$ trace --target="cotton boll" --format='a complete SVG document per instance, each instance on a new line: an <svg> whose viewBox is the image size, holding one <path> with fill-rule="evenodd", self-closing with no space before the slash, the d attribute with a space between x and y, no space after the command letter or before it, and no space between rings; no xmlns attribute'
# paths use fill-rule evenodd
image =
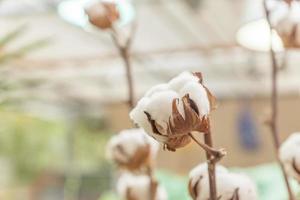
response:
<svg viewBox="0 0 300 200"><path fill-rule="evenodd" d="M145 175L135 175L127 173L124 173L119 179L117 185L117 191L120 196L123 200L132 200L130 199L139 200L150 200L150 195L151 187L150 189L151 182L149 177ZM158 185L157 191L155 196L155 200L167 200L167 194L164 188Z"/></svg>
<svg viewBox="0 0 300 200"><path fill-rule="evenodd" d="M189 176L189 185L190 193L194 193L193 189L196 185L199 180L206 176L207 176L208 172L208 167L207 163L201 163L190 171ZM220 165L216 165L216 172L219 173L228 173L228 171L224 166ZM193 196L194 196L194 194L190 194Z"/></svg>
<svg viewBox="0 0 300 200"><path fill-rule="evenodd" d="M168 84L169 88L175 91L179 92L183 86L187 83L192 82L198 82L199 80L198 78L191 73L189 72L182 72L181 74L170 80Z"/></svg>
<svg viewBox="0 0 300 200"><path fill-rule="evenodd" d="M200 84L196 82L188 82L190 83L186 83L183 88L179 91L180 96L184 96L185 94L189 94L190 97L196 104L199 111L200 116L204 116L209 114L210 110L210 104L206 89Z"/></svg>
<svg viewBox="0 0 300 200"><path fill-rule="evenodd" d="M290 136L288 137L286 141L284 141L280 148L279 153L280 160L284 163L284 166L289 176L293 177L294 178L298 181L300 181L300 133L298 132L299 133L294 133Z"/></svg>
<svg viewBox="0 0 300 200"><path fill-rule="evenodd" d="M131 129L125 130L120 132L119 134L112 137L107 146L107 157L115 162L122 167L133 170L138 169L143 166L145 166L154 163L155 158L159 147L158 143L152 138L147 135L142 129Z"/></svg>
<svg viewBox="0 0 300 200"><path fill-rule="evenodd" d="M146 92L145 97L150 97L154 94L158 92L169 90L169 88L167 84L160 84L158 85L157 85L151 88Z"/></svg>
<svg viewBox="0 0 300 200"><path fill-rule="evenodd" d="M174 99L178 99L179 97L177 93L173 91L167 90L169 91L159 92L152 95L151 101L146 105L145 110L147 112L150 114L152 119L156 121L163 129L160 129L161 133L165 135L167 134L166 130L167 128L167 124L172 113L172 103Z"/></svg>
<svg viewBox="0 0 300 200"><path fill-rule="evenodd" d="M277 25L279 21L287 15L289 11L289 6L286 2L282 1L273 0L269 0L268 2L267 0L267 6L268 10L270 10L273 12L270 12L270 18L272 25Z"/></svg>
<svg viewBox="0 0 300 200"><path fill-rule="evenodd" d="M149 134L153 136L154 134L152 131L151 125L148 121L147 117L144 112L147 104L150 102L150 98L146 97L143 97L143 98L139 100L135 108L131 111L129 115L132 120L141 127Z"/></svg>
<svg viewBox="0 0 300 200"><path fill-rule="evenodd" d="M216 166L216 174L217 192L218 192L217 196L220 197L220 200L224 200L233 199L233 197L238 197L239 200L256 200L257 198L256 186L248 177L242 174L237 174L228 172L225 167L220 166ZM209 178L207 168L205 171L206 166L202 164L193 169L190 174L190 179L189 190L191 195L194 200L205 200L209 199L210 194L209 183Z"/></svg>
<svg viewBox="0 0 300 200"><path fill-rule="evenodd" d="M207 163L201 163L190 171L189 176L192 180L195 176L196 177L204 176L208 174L208 167ZM226 169L224 166L220 165L216 165L216 172L221 173L228 173L227 167Z"/></svg>
<svg viewBox="0 0 300 200"><path fill-rule="evenodd" d="M285 4L286 5L282 5L273 11L271 16L272 24L274 24L275 29L279 35L282 39L283 42L286 47L295 47L300 46L300 35L299 31L300 19L300 3L295 1L293 1L290 6L286 3L285 2L281 2L281 4Z"/></svg>
<svg viewBox="0 0 300 200"><path fill-rule="evenodd" d="M218 196L221 196L220 200L227 200L231 198L235 195L239 198L236 199L243 200L256 200L258 199L255 184L247 176L242 174L228 173L221 173L217 175L217 180ZM207 184L203 186L206 187L205 191L207 191L207 195L205 196L209 197L209 188ZM208 177L205 178L204 182L208 183Z"/></svg>
<svg viewBox="0 0 300 200"><path fill-rule="evenodd" d="M202 84L202 78L201 73L197 73L183 72L166 84L162 84L152 87L138 103L136 107L131 111L130 115L131 119L141 127L145 129L146 132L160 142L164 144L164 148L172 151L185 146L190 143L191 140L189 134L194 131L201 132L207 132L208 120L202 116L207 115L214 108L215 98L210 93Z"/></svg>
<svg viewBox="0 0 300 200"><path fill-rule="evenodd" d="M91 24L101 29L107 29L111 28L116 21L120 18L120 14L115 3L111 2L94 2L93 4L88 6L86 9L86 13Z"/></svg>

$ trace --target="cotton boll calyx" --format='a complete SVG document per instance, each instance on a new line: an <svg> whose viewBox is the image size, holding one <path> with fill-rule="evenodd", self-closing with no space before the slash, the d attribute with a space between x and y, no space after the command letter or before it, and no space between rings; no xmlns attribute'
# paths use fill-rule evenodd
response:
<svg viewBox="0 0 300 200"><path fill-rule="evenodd" d="M164 145L168 150L174 151L178 148L186 146L191 140L189 134L193 131L203 132L206 133L208 129L208 116L210 112L215 106L215 98L202 83L202 77L201 73L197 73L183 72L178 76L168 82L168 83L155 86L148 91L144 97L140 100L135 108L131 111L130 116L133 121L141 127L149 134Z"/></svg>
<svg viewBox="0 0 300 200"><path fill-rule="evenodd" d="M300 132L296 132L298 133L294 133L290 136L287 139L281 146L279 150L279 155L280 159L283 163L287 173L288 173L289 176L294 178L298 181L300 182Z"/></svg>
<svg viewBox="0 0 300 200"><path fill-rule="evenodd" d="M110 140L107 146L107 157L117 163L120 167L131 170L135 170L139 169L144 166L146 167L153 164L157 154L158 148L159 150L159 145L154 139L150 137L145 133L143 129L130 129L121 131L118 135L113 136Z"/></svg>
<svg viewBox="0 0 300 200"><path fill-rule="evenodd" d="M237 174L228 172L226 168L217 164L216 168L216 172L217 192L218 200L255 200L259 197L257 197L256 187L254 183L246 176L242 174ZM191 171L189 177L189 192L193 200L207 200L210 196L209 179L207 167L207 164L200 164Z"/></svg>
<svg viewBox="0 0 300 200"><path fill-rule="evenodd" d="M90 23L97 27L101 29L107 29L112 27L114 22L118 20L120 16L116 5L114 2L109 2L101 1L103 2L98 2L93 4L86 9L86 11L85 11L89 19Z"/></svg>
<svg viewBox="0 0 300 200"><path fill-rule="evenodd" d="M155 182L151 184L151 181L149 177L145 175L135 175L127 173L124 173L119 179L117 185L117 191L120 196L123 200L151 200L151 196L155 200L167 200L168 198L165 189L156 182Z"/></svg>

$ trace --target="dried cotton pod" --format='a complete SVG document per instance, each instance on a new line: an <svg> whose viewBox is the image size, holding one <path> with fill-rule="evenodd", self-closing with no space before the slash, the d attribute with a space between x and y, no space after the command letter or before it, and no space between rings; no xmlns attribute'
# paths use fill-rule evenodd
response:
<svg viewBox="0 0 300 200"><path fill-rule="evenodd" d="M167 194L164 188L156 183L156 181L151 189L151 181L149 177L145 175L135 175L128 173L124 173L126 174L122 174L118 181L117 186L117 191L122 200L152 200L151 197L152 196L154 200L166 200L168 199Z"/></svg>
<svg viewBox="0 0 300 200"><path fill-rule="evenodd" d="M174 151L178 148L186 146L191 140L188 134L194 131L202 132L206 132L208 128L208 120L207 118L210 112L215 106L215 99L206 87L202 83L202 77L201 73L196 73L184 72L174 78L166 84L162 84L155 86L148 91L142 99L141 98L136 107L131 111L130 115L131 119L141 127L144 128L147 133L163 144L169 150Z"/></svg>
<svg viewBox="0 0 300 200"><path fill-rule="evenodd" d="M101 29L105 29L110 28L112 27L114 22L118 20L120 16L116 5L114 2L110 2L100 1L102 2L98 2L91 5L86 9L86 13L89 19L90 23L97 27Z"/></svg>
<svg viewBox="0 0 300 200"><path fill-rule="evenodd" d="M281 160L284 164L285 169L289 176L294 178L295 179L299 182L300 182L300 133L298 132L296 133L294 133L287 138L283 143L280 148L279 152L279 156Z"/></svg>
<svg viewBox="0 0 300 200"><path fill-rule="evenodd" d="M255 184L246 176L242 174L237 174L228 172L226 168L217 164L216 169L217 194L218 200L254 200L258 199ZM207 167L207 164L200 164L191 171L189 177L189 193L193 200L206 200L210 198L209 179Z"/></svg>
<svg viewBox="0 0 300 200"><path fill-rule="evenodd" d="M130 170L135 170L139 169L144 166L151 166L154 162L159 148L159 144L152 138L145 133L143 129L127 129L129 130L124 130L119 133L111 138L107 146L107 157L112 160L116 163L122 168Z"/></svg>

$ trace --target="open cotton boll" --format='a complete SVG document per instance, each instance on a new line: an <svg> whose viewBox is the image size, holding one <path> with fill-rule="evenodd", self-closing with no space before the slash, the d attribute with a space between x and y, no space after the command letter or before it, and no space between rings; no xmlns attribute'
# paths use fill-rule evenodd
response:
<svg viewBox="0 0 300 200"><path fill-rule="evenodd" d="M217 180L217 184L218 196L221 197L220 200L227 200L236 197L235 199L244 200L257 200L258 198L256 188L256 186L250 178L245 175L241 174L229 173L219 173L216 178ZM206 195L202 195L208 197L209 197L209 189L208 184L204 184L203 186L205 187ZM204 181L204 182L208 183L208 176ZM204 197L203 199L208 199Z"/></svg>
<svg viewBox="0 0 300 200"><path fill-rule="evenodd" d="M189 176L190 179L193 179L201 176L205 176L208 175L208 166L206 162L204 163L202 163L198 165L190 171ZM216 165L216 172L219 173L228 173L227 167L226 169L224 166L220 165Z"/></svg>
<svg viewBox="0 0 300 200"><path fill-rule="evenodd" d="M214 106L215 100L213 96L202 84L202 77L201 73L197 73L183 72L166 84L162 84L152 87L138 103L136 107L131 111L130 116L133 121L141 127L145 129L146 132L155 138L155 139L164 144L164 148L172 151L185 146L191 141L189 134L194 131L203 132L207 132L208 120L206 117Z"/></svg>
<svg viewBox="0 0 300 200"><path fill-rule="evenodd" d="M145 111L151 115L151 118L155 119L156 123L163 127L162 128L160 127L156 127L161 130L159 130L161 134L166 135L167 133L168 122L170 117L172 114L172 104L173 100L179 98L178 94L174 91L168 90L169 91L160 92L153 94L151 100L145 107ZM181 113L183 113L183 110L181 106Z"/></svg>
<svg viewBox="0 0 300 200"><path fill-rule="evenodd" d="M139 169L140 167L148 165L153 163L157 154L158 149L159 145L154 139L150 137L145 133L143 129L130 129L121 131L118 135L113 136L110 140L107 146L107 157L115 162L122 167L132 170Z"/></svg>
<svg viewBox="0 0 300 200"><path fill-rule="evenodd" d="M289 176L293 177L294 178L298 181L300 181L300 133L298 132L296 133L294 133L285 140L287 141L284 141L280 148L279 153L280 160L284 163L284 166Z"/></svg>
<svg viewBox="0 0 300 200"><path fill-rule="evenodd" d="M150 97L154 94L158 92L169 90L168 84L161 84L157 85L151 88L146 92L145 97Z"/></svg>
<svg viewBox="0 0 300 200"><path fill-rule="evenodd" d="M216 169L216 177L217 195L220 200L236 199L243 200L255 200L259 197L257 197L256 187L254 183L246 176L242 174L237 174L228 172L225 167L219 166ZM205 165L200 165L192 170L190 174L190 179L189 188L190 194L194 200L205 200L209 199L210 194L209 183L209 178L207 170L205 170Z"/></svg>
<svg viewBox="0 0 300 200"><path fill-rule="evenodd" d="M148 104L150 100L148 97L143 97L145 98L140 99L137 104L135 108L131 111L129 115L132 120L141 127L149 134L152 136L153 136L152 128L150 123L148 121L147 117L144 112L145 110L146 105Z"/></svg>
<svg viewBox="0 0 300 200"><path fill-rule="evenodd" d="M117 186L117 191L122 200L150 200L151 185L151 181L149 177L145 175L135 175L127 173L125 173L118 179ZM162 186L158 185L157 185L155 197L155 200L166 200L168 199L167 194L165 190Z"/></svg>
<svg viewBox="0 0 300 200"><path fill-rule="evenodd" d="M270 18L272 25L277 25L279 21L287 15L289 11L289 6L286 2L282 1L272 0L268 0L267 2L267 6L268 10L270 10L273 12L270 12Z"/></svg>
<svg viewBox="0 0 300 200"><path fill-rule="evenodd" d="M194 189L196 185L203 177L208 176L208 167L207 163L201 163L190 171L189 176L189 189L191 196L197 196L194 194L191 193L194 193L195 192ZM228 173L228 171L224 166L220 165L216 165L216 173Z"/></svg>
<svg viewBox="0 0 300 200"><path fill-rule="evenodd" d="M174 78L169 81L168 84L169 88L175 91L179 92L186 83L194 82L198 82L199 80L198 78L191 73L186 71L187 72L183 72Z"/></svg>
<svg viewBox="0 0 300 200"><path fill-rule="evenodd" d="M300 22L300 3L296 1L292 1L290 6L286 2L281 2L281 4L286 4L284 5L278 5L276 9L272 12L271 19L273 25L274 23L274 27L277 32L281 38L283 42L285 47L300 47L300 26L299 28Z"/></svg>
<svg viewBox="0 0 300 200"><path fill-rule="evenodd" d="M179 93L182 96L186 95L184 94L189 94L190 99L194 101L194 102L197 106L200 116L204 116L209 114L210 110L210 104L207 92L205 88L200 84L196 82L188 82L190 83L186 83Z"/></svg>

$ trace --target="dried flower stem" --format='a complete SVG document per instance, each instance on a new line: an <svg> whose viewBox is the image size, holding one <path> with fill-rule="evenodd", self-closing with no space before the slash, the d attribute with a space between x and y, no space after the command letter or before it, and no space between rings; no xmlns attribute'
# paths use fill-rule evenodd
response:
<svg viewBox="0 0 300 200"><path fill-rule="evenodd" d="M136 23L133 23L131 31L128 38L127 39L123 45L122 42L121 42L117 32L113 27L111 28L112 32L112 38L115 45L118 48L119 52L120 55L124 63L125 68L126 72L127 83L128 89L128 105L130 109L134 108L134 101L135 103L134 96L134 90L132 74L132 66L130 57L130 53L132 41L134 37L136 28Z"/></svg>
<svg viewBox="0 0 300 200"><path fill-rule="evenodd" d="M217 200L217 191L216 184L215 167L215 163L217 162L209 162L212 158L212 157L207 151L206 153L206 157L208 161L208 170L209 177L210 195L210 200ZM210 122L208 121L209 124L207 133L204 134L204 140L205 144L206 144L211 147L213 146L211 132L210 126Z"/></svg>
<svg viewBox="0 0 300 200"><path fill-rule="evenodd" d="M192 139L202 148L206 151L206 155L208 167L209 182L210 194L210 200L217 200L217 189L216 184L215 167L217 162L220 161L223 156L227 154L226 153L223 149L217 150L213 148L212 139L211 135L210 124L209 124L207 132L204 135L204 140L205 144L204 144L200 142L191 134L189 134ZM207 122L210 123L209 121Z"/></svg>
<svg viewBox="0 0 300 200"><path fill-rule="evenodd" d="M135 104L134 89L134 87L132 75L132 65L130 57L130 53L132 42L133 39L136 31L136 23L133 23L132 28L131 26L131 31L128 38L127 39L123 45L118 35L118 33L114 28L114 27L111 28L112 32L112 38L115 45L119 51L119 53L124 63L125 68L126 70L126 74L128 90L128 105L129 109L133 109ZM154 177L153 174L153 170L151 166L147 166L146 173L150 179L150 200L155 200L157 187L157 182Z"/></svg>
<svg viewBox="0 0 300 200"><path fill-rule="evenodd" d="M226 154L225 150L223 149L218 149L220 150L215 149L210 146L209 146L206 144L199 141L190 133L189 135L193 140L196 143L209 154L212 158L213 159L209 160L209 162L213 162L215 163L222 159Z"/></svg>
<svg viewBox="0 0 300 200"><path fill-rule="evenodd" d="M274 145L276 156L277 161L280 167L284 177L285 182L289 197L289 200L293 200L295 199L289 182L288 177L283 164L279 157L280 139L279 140L278 127L277 119L278 113L278 90L277 85L278 71L279 69L277 61L275 52L273 48L272 39L272 31L273 29L270 20L270 13L268 9L267 10L266 0L264 2L264 8L266 17L269 25L270 33L270 53L272 65L272 75L271 73L272 85L271 106L271 117L269 125L271 130Z"/></svg>

